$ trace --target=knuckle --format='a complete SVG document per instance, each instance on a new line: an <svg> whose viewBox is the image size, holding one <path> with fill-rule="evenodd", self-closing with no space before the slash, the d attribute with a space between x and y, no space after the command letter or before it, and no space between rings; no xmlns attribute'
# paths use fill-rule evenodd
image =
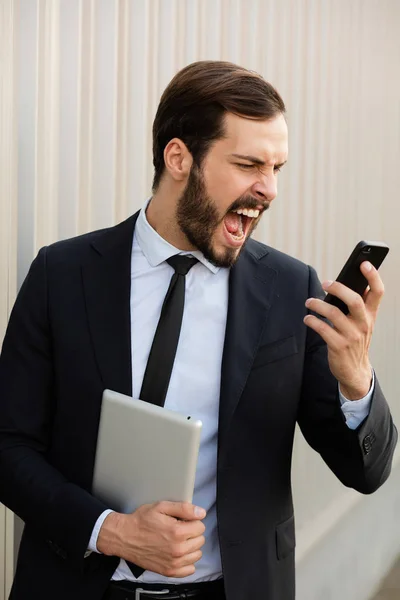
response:
<svg viewBox="0 0 400 600"><path fill-rule="evenodd" d="M179 569L182 565L182 558L180 557L181 558L176 558L172 559L171 565L170 565L173 570L175 571Z"/></svg>
<svg viewBox="0 0 400 600"><path fill-rule="evenodd" d="M172 547L171 554L172 558L175 559L180 558L184 556L185 552L184 548L182 544L176 544Z"/></svg>
<svg viewBox="0 0 400 600"><path fill-rule="evenodd" d="M193 559L193 563L197 562L201 559L203 554L202 551L198 551L194 556Z"/></svg>
<svg viewBox="0 0 400 600"><path fill-rule="evenodd" d="M354 296L350 298L349 299L346 303L350 311L351 312L355 312L353 311L357 310L358 303L358 299Z"/></svg>
<svg viewBox="0 0 400 600"><path fill-rule="evenodd" d="M177 523L172 523L171 528L171 533L172 539L176 542L182 541L181 540L185 537L182 530L181 523L179 522L175 522Z"/></svg>
<svg viewBox="0 0 400 600"><path fill-rule="evenodd" d="M352 306L357 309L360 309L364 307L364 301L362 297L358 294L355 294L355 295L352 301Z"/></svg>
<svg viewBox="0 0 400 600"><path fill-rule="evenodd" d="M361 326L358 328L356 333L354 337L355 337L355 343L359 343L358 344L363 342L365 338L365 333L369 332L368 331L368 324L363 322Z"/></svg>
<svg viewBox="0 0 400 600"><path fill-rule="evenodd" d="M352 347L359 344L362 338L362 336L361 332L357 329L358 330L352 331L349 335L348 342L348 346L351 347Z"/></svg>
<svg viewBox="0 0 400 600"><path fill-rule="evenodd" d="M358 343L361 337L360 333L357 328L356 330L349 331L346 336L347 347L350 347Z"/></svg>
<svg viewBox="0 0 400 600"><path fill-rule="evenodd" d="M198 535L199 536L201 536L205 531L205 526L202 522L198 522L195 525L194 529L193 527L193 532L197 538Z"/></svg>
<svg viewBox="0 0 400 600"><path fill-rule="evenodd" d="M167 566L167 567L163 569L163 571L162 575L166 576L167 577L174 577L176 573L176 570L171 566Z"/></svg>
<svg viewBox="0 0 400 600"><path fill-rule="evenodd" d="M341 352L345 352L349 350L351 346L351 344L348 338L342 338L338 343L338 351Z"/></svg>
<svg viewBox="0 0 400 600"><path fill-rule="evenodd" d="M329 321L333 321L338 319L339 318L343 315L342 311L337 307L332 305L328 305L327 317Z"/></svg>
<svg viewBox="0 0 400 600"><path fill-rule="evenodd" d="M179 559L178 559L170 557L169 558L165 567L165 570L170 573L174 573L179 568L180 564ZM172 575L167 575L170 576Z"/></svg>

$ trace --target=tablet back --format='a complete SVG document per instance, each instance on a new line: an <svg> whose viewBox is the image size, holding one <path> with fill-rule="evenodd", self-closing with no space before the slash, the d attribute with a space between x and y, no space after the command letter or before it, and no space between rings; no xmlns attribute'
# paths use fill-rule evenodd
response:
<svg viewBox="0 0 400 600"><path fill-rule="evenodd" d="M176 412L105 389L103 396L93 483L93 494L114 510L125 513L132 512L141 505L163 500L192 502L202 423Z"/></svg>

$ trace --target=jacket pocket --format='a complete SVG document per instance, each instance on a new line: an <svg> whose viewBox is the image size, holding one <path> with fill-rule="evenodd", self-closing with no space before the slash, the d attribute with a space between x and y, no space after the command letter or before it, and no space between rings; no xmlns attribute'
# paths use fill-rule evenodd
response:
<svg viewBox="0 0 400 600"><path fill-rule="evenodd" d="M276 546L277 556L278 560L281 560L288 556L294 549L296 544L295 541L295 527L294 514L291 517L276 527Z"/></svg>
<svg viewBox="0 0 400 600"><path fill-rule="evenodd" d="M260 367L270 362L277 361L290 356L298 352L296 337L293 335L260 347L256 355L253 365L253 369Z"/></svg>

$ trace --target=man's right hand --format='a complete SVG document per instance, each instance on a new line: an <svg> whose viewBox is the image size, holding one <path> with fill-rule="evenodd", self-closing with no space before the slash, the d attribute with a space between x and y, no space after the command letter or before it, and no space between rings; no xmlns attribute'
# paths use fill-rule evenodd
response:
<svg viewBox="0 0 400 600"><path fill-rule="evenodd" d="M98 550L104 554L117 556L133 563L143 568L168 577L187 577L195 572L195 564L202 556L201 548L205 542L204 533L205 527L202 521L206 514L205 510L188 503L162 501L154 504L143 505L131 514L111 513L105 519L98 535L97 544Z"/></svg>

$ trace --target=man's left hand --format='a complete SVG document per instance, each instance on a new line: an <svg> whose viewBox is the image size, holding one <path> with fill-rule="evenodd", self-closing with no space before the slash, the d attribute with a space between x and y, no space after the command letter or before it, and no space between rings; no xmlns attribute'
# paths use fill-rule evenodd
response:
<svg viewBox="0 0 400 600"><path fill-rule="evenodd" d="M376 269L368 262L363 262L360 267L361 271L368 281L368 287L363 297L349 288L338 282L325 282L323 286L324 290L337 297L347 304L350 312L347 316L338 308L316 298L309 298L306 302L306 307L330 321L331 326L313 315L307 315L304 319L305 324L319 334L327 344L330 370L339 383L342 394L349 400L357 400L365 396L370 389L372 378L372 371L369 359L369 348L378 309L384 293L384 285Z"/></svg>

